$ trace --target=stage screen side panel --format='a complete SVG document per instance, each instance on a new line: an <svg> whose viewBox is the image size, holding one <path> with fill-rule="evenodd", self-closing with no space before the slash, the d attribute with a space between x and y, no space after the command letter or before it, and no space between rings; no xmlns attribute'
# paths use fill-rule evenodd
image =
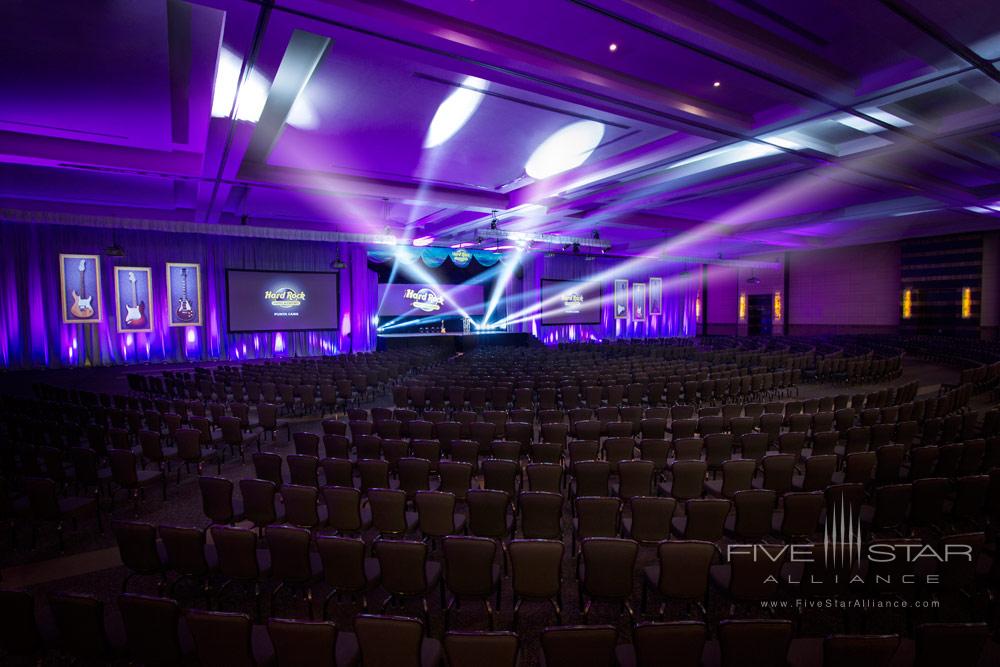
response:
<svg viewBox="0 0 1000 667"><path fill-rule="evenodd" d="M423 284L392 283L379 285L379 317L397 316L416 317L451 316L461 315L462 311L471 316L484 314L484 290L482 284L445 284L438 286Z"/></svg>
<svg viewBox="0 0 1000 667"><path fill-rule="evenodd" d="M334 330L338 328L340 312L339 301L339 274L326 272L258 271L229 269L226 273L227 289L228 330L232 333L249 332L317 330Z"/></svg>
<svg viewBox="0 0 1000 667"><path fill-rule="evenodd" d="M590 324L596 325L601 323L602 295L602 284L598 282L567 280L541 279L542 295L542 325Z"/></svg>

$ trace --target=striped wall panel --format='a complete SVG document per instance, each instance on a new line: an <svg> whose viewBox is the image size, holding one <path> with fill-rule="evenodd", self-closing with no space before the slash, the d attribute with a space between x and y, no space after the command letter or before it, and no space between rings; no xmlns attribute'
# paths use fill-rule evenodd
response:
<svg viewBox="0 0 1000 667"><path fill-rule="evenodd" d="M956 335L979 336L983 257L982 237L979 233L941 237L910 239L901 242L901 295L906 288L912 290L912 303L911 318L900 320L902 333L942 333ZM962 293L965 288L971 289L971 317L962 318Z"/></svg>

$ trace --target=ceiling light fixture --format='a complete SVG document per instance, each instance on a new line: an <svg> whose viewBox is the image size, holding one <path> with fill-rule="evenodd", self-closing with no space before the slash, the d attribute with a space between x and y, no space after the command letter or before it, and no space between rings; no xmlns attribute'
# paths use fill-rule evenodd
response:
<svg viewBox="0 0 1000 667"><path fill-rule="evenodd" d="M714 81L712 85L713 85L714 88L718 88L721 86L721 82L719 81Z"/></svg>
<svg viewBox="0 0 1000 667"><path fill-rule="evenodd" d="M618 46L616 43L612 42L613 43L610 43L608 48L610 52L616 52L618 48Z"/></svg>
<svg viewBox="0 0 1000 667"><path fill-rule="evenodd" d="M497 230L498 228L497 211L493 209L490 226L490 230Z"/></svg>
<svg viewBox="0 0 1000 667"><path fill-rule="evenodd" d="M444 144L465 125L472 116L484 98L484 92L489 86L488 81L472 76L467 76L458 86L439 106L429 126L423 147L432 148Z"/></svg>
<svg viewBox="0 0 1000 667"><path fill-rule="evenodd" d="M584 163L599 145L604 135L605 127L602 123L589 120L581 120L561 128L551 135L536 148L525 165L525 170L528 176L539 180L574 168Z"/></svg>
<svg viewBox="0 0 1000 667"><path fill-rule="evenodd" d="M267 100L272 82L256 68L252 68L240 86L240 75L243 65L243 60L237 53L225 46L220 49L212 100L211 117L228 118L233 111L234 101L239 89L239 96L235 106L235 119L241 121L258 122ZM288 114L287 124L302 129L314 129L319 126L319 117L316 108L307 98L304 90L298 94Z"/></svg>

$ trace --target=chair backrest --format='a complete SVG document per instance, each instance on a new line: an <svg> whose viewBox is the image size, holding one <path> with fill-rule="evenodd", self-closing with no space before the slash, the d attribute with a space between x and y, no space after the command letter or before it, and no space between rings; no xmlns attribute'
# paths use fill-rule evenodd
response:
<svg viewBox="0 0 1000 667"><path fill-rule="evenodd" d="M182 660L183 654L178 634L178 628L181 612L176 600L131 594L121 594L118 599L118 604L124 626L129 657L133 662L149 665L164 665L177 664Z"/></svg>
<svg viewBox="0 0 1000 667"><path fill-rule="evenodd" d="M361 614L355 618L355 628L364 667L422 667L421 650L424 632L422 623L412 618ZM386 641L386 637L391 637L393 641Z"/></svg>
<svg viewBox="0 0 1000 667"><path fill-rule="evenodd" d="M551 598L558 595L561 582L561 572L564 549L563 542L556 540L529 540L512 540L509 549L512 571L512 586L515 594L526 598Z"/></svg>
<svg viewBox="0 0 1000 667"><path fill-rule="evenodd" d="M199 663L204 665L221 664L252 667L256 664L251 643L253 625L250 617L245 614L191 609L185 614L185 621L194 641Z"/></svg>
<svg viewBox="0 0 1000 667"><path fill-rule="evenodd" d="M621 515L621 502L618 498L581 496L576 498L575 505L577 520L576 531L578 538L593 537L613 537L618 535Z"/></svg>
<svg viewBox="0 0 1000 667"><path fill-rule="evenodd" d="M113 449L108 453L112 477L115 483L124 488L135 488L138 482L137 477L137 457L131 450Z"/></svg>
<svg viewBox="0 0 1000 667"><path fill-rule="evenodd" d="M710 568L718 552L714 544L710 542L695 540L673 540L661 542L658 547L659 573L657 588L663 597L690 601L703 599L708 586Z"/></svg>
<svg viewBox="0 0 1000 667"><path fill-rule="evenodd" d="M484 537L464 536L453 535L445 537L443 541L444 567L444 579L446 587L454 594L460 596L484 597L492 594L496 587L495 568L496 544L492 539Z"/></svg>
<svg viewBox="0 0 1000 667"><path fill-rule="evenodd" d="M715 542L722 538L725 521L732 508L732 503L729 499L695 498L685 501L685 512L684 539Z"/></svg>
<svg viewBox="0 0 1000 667"><path fill-rule="evenodd" d="M279 487L284 483L282 470L284 462L281 456L272 452L266 452L262 453L254 453L252 456L255 478L262 480L267 480Z"/></svg>
<svg viewBox="0 0 1000 667"><path fill-rule="evenodd" d="M561 493L562 487L563 468L555 462L547 463L532 463L525 466L525 471L528 489L532 491L541 491L557 493Z"/></svg>
<svg viewBox="0 0 1000 667"><path fill-rule="evenodd" d="M707 465L704 461L692 460L677 460L673 466L673 481L670 495L679 500L685 500L702 496L703 482L707 469Z"/></svg>
<svg viewBox="0 0 1000 667"><path fill-rule="evenodd" d="M442 461L439 465L439 473L440 481L439 490L452 493L460 500L465 500L472 483L473 469L472 464L452 461Z"/></svg>
<svg viewBox="0 0 1000 667"><path fill-rule="evenodd" d="M916 627L916 654L915 667L928 667L945 664L966 665L974 665L978 663L990 631L986 623L926 623Z"/></svg>
<svg viewBox="0 0 1000 667"><path fill-rule="evenodd" d="M590 667L612 667L616 664L615 657L615 648L617 641L617 632L613 625L587 625L585 626L566 626L545 628L542 632L541 641L546 665L586 665Z"/></svg>
<svg viewBox="0 0 1000 667"><path fill-rule="evenodd" d="M468 527L470 534L487 537L500 538L505 537L508 531L508 523L507 516L510 498L506 492L498 490L485 490L474 489L469 491L467 495L468 515Z"/></svg>
<svg viewBox="0 0 1000 667"><path fill-rule="evenodd" d="M276 521L275 498L277 491L277 487L273 482L262 479L244 479L239 482L241 496L243 501L245 518L257 526L267 525Z"/></svg>
<svg viewBox="0 0 1000 667"><path fill-rule="evenodd" d="M772 513L776 504L777 497L775 491L764 489L755 489L737 492L733 498L736 514L734 532L739 538L753 541L762 539L770 533L772 526Z"/></svg>
<svg viewBox="0 0 1000 667"><path fill-rule="evenodd" d="M664 656L669 656L670 665L680 667L700 667L702 663L702 656L707 637L707 630L704 623L693 621L674 621L672 622L640 622L634 627L633 644L636 658L635 663L636 667L659 667L663 664Z"/></svg>
<svg viewBox="0 0 1000 667"><path fill-rule="evenodd" d="M16 590L0 590L0 649L14 656L24 656L33 654L42 647L42 639L36 621L34 596L28 592Z"/></svg>
<svg viewBox="0 0 1000 667"><path fill-rule="evenodd" d="M252 529L224 526L212 526L210 529L213 541L218 557L220 572L225 577L237 580L256 580L260 574L257 553L257 536Z"/></svg>
<svg viewBox="0 0 1000 667"><path fill-rule="evenodd" d="M427 545L422 542L399 540L381 540L377 543L376 551L381 571L381 587L391 594L406 595L416 595L425 593L429 587L425 568L428 550Z"/></svg>
<svg viewBox="0 0 1000 667"><path fill-rule="evenodd" d="M60 650L69 655L88 661L108 657L112 650L106 631L104 604L101 600L87 595L61 592L50 593L48 600L59 639ZM32 636L29 628L26 635L29 640ZM2 644L6 649L6 641ZM31 614L33 623L33 608Z"/></svg>
<svg viewBox="0 0 1000 667"><path fill-rule="evenodd" d="M126 567L134 572L143 573L155 573L160 571L163 567L157 547L157 531L155 526L146 522L118 520L112 523L112 529L115 535L121 560Z"/></svg>
<svg viewBox="0 0 1000 667"><path fill-rule="evenodd" d="M485 632L447 632L443 641L449 667L516 667L519 649L518 636L512 632Z"/></svg>
<svg viewBox="0 0 1000 667"><path fill-rule="evenodd" d="M522 535L526 538L559 539L562 535L561 527L562 509L563 498L559 493L547 491L521 492L518 499L519 511L521 518Z"/></svg>
<svg viewBox="0 0 1000 667"><path fill-rule="evenodd" d="M584 568L583 588L588 595L603 599L626 599L631 596L633 585L633 573L639 548L638 542L630 539L596 537L583 539L581 550Z"/></svg>
<svg viewBox="0 0 1000 667"><path fill-rule="evenodd" d="M785 667L793 629L793 621L776 619L760 620L729 619L720 621L718 631L723 667Z"/></svg>
<svg viewBox="0 0 1000 667"><path fill-rule="evenodd" d="M319 536L316 540L317 549L322 562L325 582L336 591L355 592L366 590L368 583L368 578L365 563L366 546L363 539L340 536Z"/></svg>
<svg viewBox="0 0 1000 667"><path fill-rule="evenodd" d="M825 638L823 644L823 667L884 667L890 664L900 644L900 635L889 635L830 635Z"/></svg>
<svg viewBox="0 0 1000 667"><path fill-rule="evenodd" d="M576 487L576 495L581 496L608 496L611 467L607 461L590 460L578 461L573 466L573 475Z"/></svg>
<svg viewBox="0 0 1000 667"><path fill-rule="evenodd" d="M310 558L311 533L307 529L286 525L273 525L266 528L266 535L271 564L271 577L277 580L288 582L304 582L310 580L313 575Z"/></svg>
<svg viewBox="0 0 1000 667"><path fill-rule="evenodd" d="M403 535L407 530L407 522L405 512L407 498L405 492L397 489L381 488L373 488L368 490L368 497L374 526L382 534L392 534Z"/></svg>
<svg viewBox="0 0 1000 667"><path fill-rule="evenodd" d="M629 533L632 538L644 544L653 544L669 537L673 517L676 510L676 500L672 498L652 496L633 496L629 502L631 511Z"/></svg>
<svg viewBox="0 0 1000 667"><path fill-rule="evenodd" d="M307 528L316 528L320 522L317 504L319 493L315 486L310 486L291 484L286 484L280 489L285 508L285 522L292 525Z"/></svg>
<svg viewBox="0 0 1000 667"><path fill-rule="evenodd" d="M203 513L214 523L230 523L233 518L233 484L230 480L220 477L200 476L199 481L199 487L201 492Z"/></svg>
<svg viewBox="0 0 1000 667"><path fill-rule="evenodd" d="M783 498L783 511L781 515L780 533L787 538L810 537L816 533L825 502L823 492L819 491L809 492L789 492Z"/></svg>
<svg viewBox="0 0 1000 667"><path fill-rule="evenodd" d="M205 555L205 532L197 528L177 526L161 525L159 529L159 534L167 555L167 565L169 569L182 576L191 576L198 577L207 575L210 571L210 566Z"/></svg>
<svg viewBox="0 0 1000 667"><path fill-rule="evenodd" d="M268 621L267 628L274 651L277 664L282 665L337 665L336 650L338 630L334 623L322 621L312 621L272 618Z"/></svg>
<svg viewBox="0 0 1000 667"><path fill-rule="evenodd" d="M418 513L420 531L426 537L441 537L455 532L455 513L456 497L452 493L437 491L421 490L416 492L415 501Z"/></svg>

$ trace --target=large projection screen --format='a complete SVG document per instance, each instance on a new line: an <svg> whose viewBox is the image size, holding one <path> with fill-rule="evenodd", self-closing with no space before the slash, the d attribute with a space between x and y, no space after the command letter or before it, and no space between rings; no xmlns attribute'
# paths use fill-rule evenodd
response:
<svg viewBox="0 0 1000 667"><path fill-rule="evenodd" d="M266 271L226 269L228 330L232 333L279 331L322 330L337 330L339 318L339 274L330 272Z"/></svg>
<svg viewBox="0 0 1000 667"><path fill-rule="evenodd" d="M447 284L438 286L418 283L390 283L379 285L379 317L398 316L424 317L429 316L451 316L460 315L463 311L469 315L482 315L485 309L483 284Z"/></svg>
<svg viewBox="0 0 1000 667"><path fill-rule="evenodd" d="M541 279L542 295L542 325L589 324L596 325L601 323L602 285L598 282L569 280Z"/></svg>

